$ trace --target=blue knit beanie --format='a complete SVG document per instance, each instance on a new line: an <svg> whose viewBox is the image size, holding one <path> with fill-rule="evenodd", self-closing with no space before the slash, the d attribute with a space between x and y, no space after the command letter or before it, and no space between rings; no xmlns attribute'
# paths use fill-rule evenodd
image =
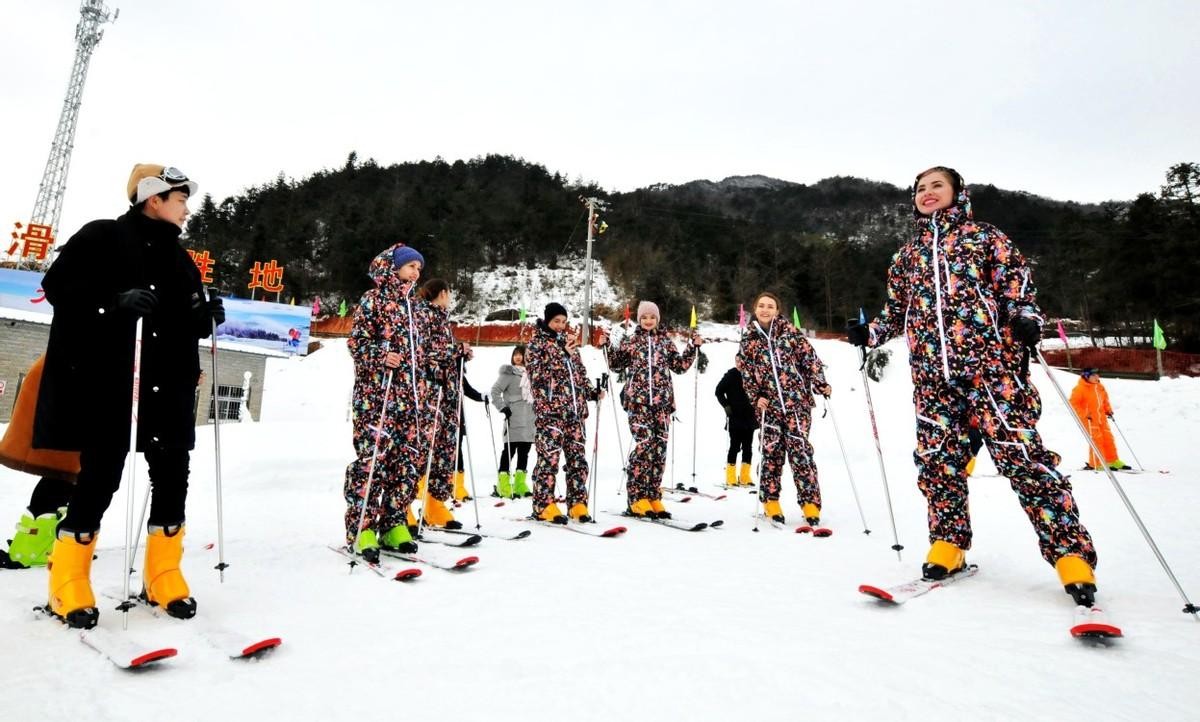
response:
<svg viewBox="0 0 1200 722"><path fill-rule="evenodd" d="M425 258L415 249L405 245L399 245L393 252L393 264L397 269L413 261L419 261L423 269L425 265Z"/></svg>

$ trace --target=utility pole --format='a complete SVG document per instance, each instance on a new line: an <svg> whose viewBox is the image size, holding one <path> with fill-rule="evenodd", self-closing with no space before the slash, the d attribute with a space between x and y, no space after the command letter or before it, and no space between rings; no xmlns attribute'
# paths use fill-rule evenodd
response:
<svg viewBox="0 0 1200 722"><path fill-rule="evenodd" d="M120 11L107 8L102 0L81 0L80 17L76 30L76 53L66 95L29 224L49 227L53 237L57 237L70 162L83 91L92 53L104 35L100 25L116 21Z"/></svg>
<svg viewBox="0 0 1200 722"><path fill-rule="evenodd" d="M591 342L592 288L593 263L592 254L592 248L595 237L595 224L597 211L607 209L607 203L595 197L586 197L580 196L579 200L587 209L587 241L586 264L585 305L583 316L583 343L586 344Z"/></svg>

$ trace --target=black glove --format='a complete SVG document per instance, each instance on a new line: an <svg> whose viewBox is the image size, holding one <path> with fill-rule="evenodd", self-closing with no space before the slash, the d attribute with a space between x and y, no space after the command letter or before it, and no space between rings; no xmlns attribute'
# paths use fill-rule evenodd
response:
<svg viewBox="0 0 1200 722"><path fill-rule="evenodd" d="M1113 420L1114 418L1113 414L1111 413L1107 414L1107 416L1108 419Z"/></svg>
<svg viewBox="0 0 1200 722"><path fill-rule="evenodd" d="M507 420L511 418L512 414L511 408L507 407L501 408L501 413L504 417Z"/></svg>
<svg viewBox="0 0 1200 722"><path fill-rule="evenodd" d="M1040 343L1041 337L1041 326L1036 319L1025 317L1015 317L1010 322L1010 327L1013 339L1022 345L1030 348L1034 348Z"/></svg>
<svg viewBox="0 0 1200 722"><path fill-rule="evenodd" d="M867 325L860 323L854 323L847 326L847 339L851 344L865 348L868 345L870 336Z"/></svg>
<svg viewBox="0 0 1200 722"><path fill-rule="evenodd" d="M226 313L224 308L222 299L218 297L209 301L207 305L207 311L209 316L218 327L226 321Z"/></svg>
<svg viewBox="0 0 1200 722"><path fill-rule="evenodd" d="M148 290L137 288L133 288L117 294L116 301L117 308L133 312L136 316L143 316L150 315L156 308L158 301L154 293Z"/></svg>
<svg viewBox="0 0 1200 722"><path fill-rule="evenodd" d="M732 407L729 405L724 405L723 407L725 414L727 417L731 417L732 413Z"/></svg>
<svg viewBox="0 0 1200 722"><path fill-rule="evenodd" d="M489 404L489 397L485 395L481 398L480 402L486 406Z"/></svg>

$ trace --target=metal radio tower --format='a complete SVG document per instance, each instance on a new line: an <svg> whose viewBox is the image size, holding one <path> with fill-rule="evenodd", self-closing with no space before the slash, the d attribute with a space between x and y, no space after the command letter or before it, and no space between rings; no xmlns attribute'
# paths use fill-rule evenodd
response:
<svg viewBox="0 0 1200 722"><path fill-rule="evenodd" d="M81 16L76 29L76 52L68 88L31 217L31 223L51 226L56 237L60 218L73 145L84 86L92 53L103 36L100 26L116 20L120 10L111 11L104 5L103 0L82 0L80 11Z"/></svg>

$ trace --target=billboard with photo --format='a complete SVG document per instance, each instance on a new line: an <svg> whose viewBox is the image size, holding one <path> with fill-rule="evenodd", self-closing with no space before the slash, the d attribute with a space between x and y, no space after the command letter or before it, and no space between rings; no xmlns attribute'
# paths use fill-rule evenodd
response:
<svg viewBox="0 0 1200 722"><path fill-rule="evenodd" d="M306 305L294 305L225 297L226 320L218 329L218 340L287 354L306 355L308 347L312 309ZM45 298L41 288L42 272L0 268L0 307L17 312L16 317L29 320L49 321L53 313L53 307Z"/></svg>

